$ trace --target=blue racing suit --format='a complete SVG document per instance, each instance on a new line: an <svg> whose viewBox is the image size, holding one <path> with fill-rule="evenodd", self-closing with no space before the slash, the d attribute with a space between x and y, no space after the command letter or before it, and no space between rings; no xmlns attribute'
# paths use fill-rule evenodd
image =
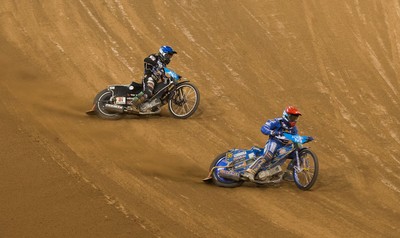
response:
<svg viewBox="0 0 400 238"><path fill-rule="evenodd" d="M287 126L283 119L284 118L274 118L276 119L268 120L261 128L261 132L266 135L269 135L269 139L266 143L263 153L263 157L270 160L274 157L276 152L282 147L286 145L289 141L284 139L279 138L276 136L283 133L283 132L291 134L297 134L298 132L297 127L295 126L291 128Z"/></svg>
<svg viewBox="0 0 400 238"><path fill-rule="evenodd" d="M286 144L290 142L283 137L279 137L285 132L291 134L297 134L297 130L296 126L290 127L286 124L283 118L277 118L267 121L261 128L261 132L266 135L269 135L269 138L264 148L263 155L257 159L254 163L250 165L243 175L243 176L247 178L251 181L254 181L254 176L259 170L263 164L273 159L277 151L282 147L286 145Z"/></svg>

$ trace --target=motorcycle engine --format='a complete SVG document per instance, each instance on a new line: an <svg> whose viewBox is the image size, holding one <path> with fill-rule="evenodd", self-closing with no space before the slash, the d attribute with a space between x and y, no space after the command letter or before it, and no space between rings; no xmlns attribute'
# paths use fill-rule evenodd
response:
<svg viewBox="0 0 400 238"><path fill-rule="evenodd" d="M272 168L272 169L260 171L257 175L257 178L260 180L265 180L269 177L278 173L282 171L281 165L280 167L279 165L277 166Z"/></svg>
<svg viewBox="0 0 400 238"><path fill-rule="evenodd" d="M157 98L153 100L152 101L143 103L141 106L142 110L144 110L144 111L149 109L155 106L157 106L161 104L161 103L160 99Z"/></svg>
<svg viewBox="0 0 400 238"><path fill-rule="evenodd" d="M267 171L262 171L258 173L256 178L259 180L265 180L268 176L267 175Z"/></svg>

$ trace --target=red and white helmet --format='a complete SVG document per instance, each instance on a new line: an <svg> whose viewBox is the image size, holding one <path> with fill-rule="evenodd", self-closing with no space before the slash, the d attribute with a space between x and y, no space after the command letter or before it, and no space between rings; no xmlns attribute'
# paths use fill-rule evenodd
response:
<svg viewBox="0 0 400 238"><path fill-rule="evenodd" d="M297 120L300 115L302 115L301 113L296 107L292 106L287 106L283 112L282 118L283 118L285 122L288 126L293 127L296 125Z"/></svg>

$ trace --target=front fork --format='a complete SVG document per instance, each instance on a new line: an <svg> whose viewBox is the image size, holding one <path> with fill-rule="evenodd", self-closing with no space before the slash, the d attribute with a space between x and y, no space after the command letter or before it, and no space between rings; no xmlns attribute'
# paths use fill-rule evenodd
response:
<svg viewBox="0 0 400 238"><path fill-rule="evenodd" d="M300 158L299 156L299 152L297 149L295 152L295 156L296 162L294 166L293 167L296 171L298 173L302 171Z"/></svg>
<svg viewBox="0 0 400 238"><path fill-rule="evenodd" d="M184 103L186 100L185 96L181 88L179 89L175 89L171 95L170 98L171 99L175 97L176 97L175 100L176 100L175 103L179 105Z"/></svg>
<svg viewBox="0 0 400 238"><path fill-rule="evenodd" d="M301 157L300 159L299 152L299 150L296 150L295 152L295 156L296 162L293 167L296 171L298 173L299 173L306 169L307 166L301 166L304 161Z"/></svg>

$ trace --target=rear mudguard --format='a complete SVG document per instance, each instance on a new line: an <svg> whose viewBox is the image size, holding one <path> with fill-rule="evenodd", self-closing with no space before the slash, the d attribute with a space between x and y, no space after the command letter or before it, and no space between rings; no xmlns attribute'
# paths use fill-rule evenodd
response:
<svg viewBox="0 0 400 238"><path fill-rule="evenodd" d="M187 80L184 80L186 81L182 81L176 84L176 86L178 86L184 83L189 82L191 81Z"/></svg>
<svg viewBox="0 0 400 238"><path fill-rule="evenodd" d="M209 172L207 177L202 180L205 182L207 182L211 180L212 178L212 174L215 169L222 168L227 168L230 166L214 166L214 168L213 166Z"/></svg>
<svg viewBox="0 0 400 238"><path fill-rule="evenodd" d="M137 94L142 91L142 84L141 84L134 82L130 83L132 84L126 85L120 85L122 84L115 85L111 85L107 86L107 88L99 92L94 99L93 102L92 108L88 111L85 113L88 115L96 115L96 111L95 107L100 94L104 93L105 91L109 91L111 92L113 97L117 97L120 96L125 97L130 94Z"/></svg>
<svg viewBox="0 0 400 238"><path fill-rule="evenodd" d="M108 87L106 88L101 91L97 93L93 101L93 104L90 110L86 111L86 114L89 115L96 115L96 104L101 94L102 94L107 91L109 91Z"/></svg>
<svg viewBox="0 0 400 238"><path fill-rule="evenodd" d="M133 82L130 84L126 85L118 84L114 85L110 85L106 88L113 93L113 96L126 96L129 94L136 94L140 93L143 89L143 85L139 83Z"/></svg>

